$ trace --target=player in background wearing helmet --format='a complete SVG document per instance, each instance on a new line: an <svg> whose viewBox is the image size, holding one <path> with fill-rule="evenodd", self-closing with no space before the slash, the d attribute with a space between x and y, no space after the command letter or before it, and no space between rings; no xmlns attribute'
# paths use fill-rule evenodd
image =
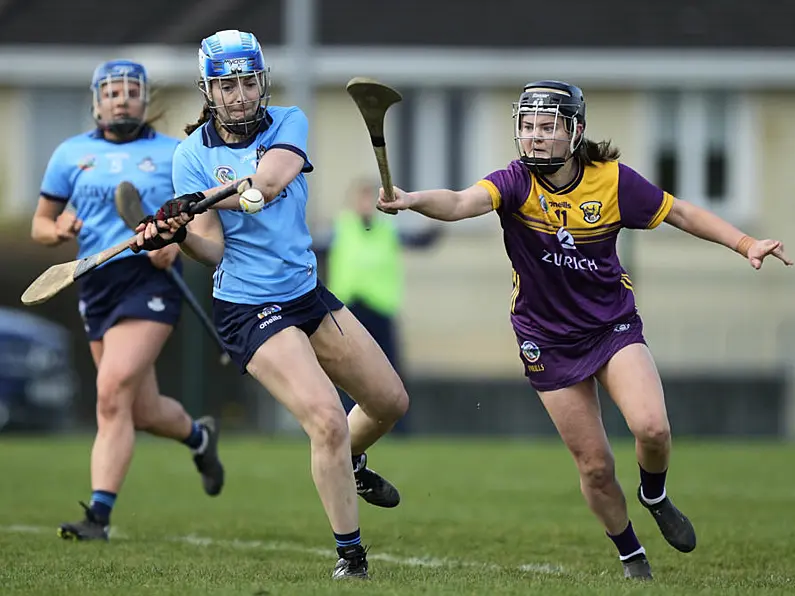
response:
<svg viewBox="0 0 795 596"><path fill-rule="evenodd" d="M243 372L249 373L294 415L310 439L312 475L335 537L339 558L332 577L368 577L368 562L361 541L356 494L375 506L394 507L399 503L399 493L389 482L367 467L365 450L391 429L408 408L408 398L402 382L375 341L349 311L318 279L311 239L306 222L307 186L306 175L314 169L307 155L308 121L299 107L268 106L270 81L260 46L253 34L227 29L204 39L199 52L200 88L206 102L200 122L188 128L189 137L179 145L174 158L173 179L178 198L166 203L157 215L172 227L163 229L163 221L142 226L135 248L159 246L176 240L192 258L216 268L214 276L214 320L228 352ZM188 207L208 190L235 180L251 188L196 217L186 229ZM346 417L335 383L359 404Z"/></svg>
<svg viewBox="0 0 795 596"><path fill-rule="evenodd" d="M696 547L696 534L689 520L672 504L665 487L671 444L671 435L660 378L642 332L642 322L636 310L632 282L616 257L616 239L621 228L652 229L664 221L692 235L736 250L757 270L769 254L791 266L780 241L752 239L712 213L671 196L619 161L619 151L608 142L595 143L585 137L585 99L579 87L557 81L539 81L527 85L514 105L515 139L520 158L464 190L395 191L396 201L387 203L381 188L378 208L392 212L409 209L438 220L453 221L497 211L503 230L505 248L513 267L511 318L525 372L578 465L582 493L618 550L626 578L652 579L650 564L629 520L625 497L615 475L615 463L601 419L596 380L609 392L634 436L640 472L639 500L652 514L664 538L678 551L689 552Z"/></svg>
<svg viewBox="0 0 795 596"><path fill-rule="evenodd" d="M120 254L79 281L79 307L97 370L97 433L91 456L92 495L83 520L59 526L59 536L78 540L107 539L111 513L132 459L136 429L181 441L191 449L207 495L217 495L223 487L224 472L217 453L217 432L213 418L192 420L178 401L160 394L155 373L155 362L178 320L181 307L181 295L162 270L173 264L179 268L178 249L170 246L144 255ZM120 181L131 181L141 193L145 212L151 213L174 193L171 178L172 159L178 140L159 134L145 121L150 92L144 66L127 60L115 60L98 65L92 78L93 114L98 128L63 141L52 155L44 175L38 204L32 223L32 238L50 247L75 239L79 246L78 259L100 251L129 237L129 230L115 209L114 192Z"/></svg>

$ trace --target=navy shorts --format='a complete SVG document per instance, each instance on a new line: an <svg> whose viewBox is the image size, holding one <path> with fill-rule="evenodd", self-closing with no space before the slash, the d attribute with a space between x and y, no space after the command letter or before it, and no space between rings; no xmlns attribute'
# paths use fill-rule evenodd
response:
<svg viewBox="0 0 795 596"><path fill-rule="evenodd" d="M292 300L278 303L268 302L258 305L241 305L217 299L213 300L213 318L218 332L230 357L239 367L242 373L246 372L247 365L259 347L275 334L288 327L298 327L309 337L315 332L327 314L342 309L344 304L318 280L317 286L312 290Z"/></svg>
<svg viewBox="0 0 795 596"><path fill-rule="evenodd" d="M517 334L520 356L524 364L525 374L536 391L552 391L574 385L593 376L619 351L629 345L637 343L646 343L643 333L642 319L635 313L625 321L617 323L584 338L571 342L550 341L540 337L533 337Z"/></svg>
<svg viewBox="0 0 795 596"><path fill-rule="evenodd" d="M107 330L123 319L149 320L163 323L173 326L178 322L181 310L181 293L163 271L153 266L147 256L126 257L111 262L93 271L79 280L79 309L89 341L100 341ZM181 270L181 264L178 259L173 266L177 271Z"/></svg>

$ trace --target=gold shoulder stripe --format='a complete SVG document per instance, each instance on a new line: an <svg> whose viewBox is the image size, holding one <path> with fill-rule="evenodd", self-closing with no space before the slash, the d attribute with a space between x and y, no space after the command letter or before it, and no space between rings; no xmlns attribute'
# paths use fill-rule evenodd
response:
<svg viewBox="0 0 795 596"><path fill-rule="evenodd" d="M499 190L494 183L489 180L483 179L475 183L484 188L488 191L491 198L492 204L494 210L498 209L501 203L501 195Z"/></svg>
<svg viewBox="0 0 795 596"><path fill-rule="evenodd" d="M658 210L647 226L648 229L652 229L658 226L668 215L673 205L674 197L670 194L666 192L663 192L663 199Z"/></svg>

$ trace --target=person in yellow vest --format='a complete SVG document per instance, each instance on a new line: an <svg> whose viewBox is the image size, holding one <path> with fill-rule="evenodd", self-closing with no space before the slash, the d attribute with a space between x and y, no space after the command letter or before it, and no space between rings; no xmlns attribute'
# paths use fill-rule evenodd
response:
<svg viewBox="0 0 795 596"><path fill-rule="evenodd" d="M376 340L393 366L401 374L399 343L396 320L403 298L404 275L402 253L404 248L427 248L439 238L440 228L436 225L417 231L399 230L393 219L376 211L375 206L379 184L365 180L355 180L351 192L351 208L342 211L335 220L333 230L325 239L316 234L313 248L319 259L326 257L326 285L348 308ZM406 416L395 427L392 432L406 432ZM347 396L342 397L347 411L354 404Z"/></svg>

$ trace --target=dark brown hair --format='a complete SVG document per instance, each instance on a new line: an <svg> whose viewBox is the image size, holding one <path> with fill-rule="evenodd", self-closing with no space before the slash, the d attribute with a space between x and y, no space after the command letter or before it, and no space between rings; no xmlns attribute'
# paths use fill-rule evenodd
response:
<svg viewBox="0 0 795 596"><path fill-rule="evenodd" d="M191 134L200 127L211 119L212 112L209 106L205 103L202 109L202 111L196 123L189 124L185 126L184 131L187 135Z"/></svg>
<svg viewBox="0 0 795 596"><path fill-rule="evenodd" d="M610 140L597 142L584 138L582 142L575 151L575 156L580 160L583 165L592 165L596 163L601 163L618 160L620 157L620 149L612 145Z"/></svg>

